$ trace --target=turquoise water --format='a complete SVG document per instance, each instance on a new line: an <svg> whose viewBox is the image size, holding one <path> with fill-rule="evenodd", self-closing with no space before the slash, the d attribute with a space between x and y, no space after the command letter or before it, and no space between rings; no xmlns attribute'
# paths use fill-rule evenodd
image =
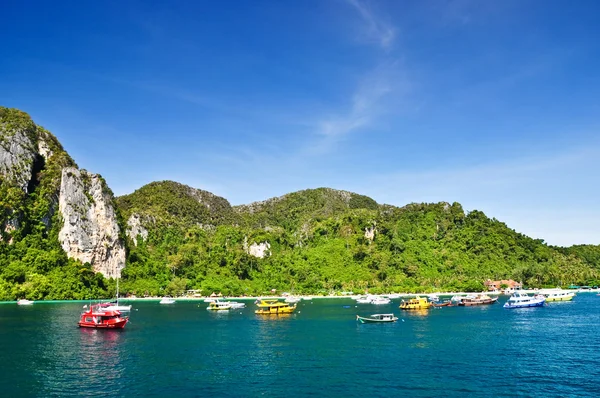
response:
<svg viewBox="0 0 600 398"><path fill-rule="evenodd" d="M204 309L208 304L188 301L165 306L154 302L135 302L130 324L122 331L79 329L76 325L83 303L37 303L32 306L0 305L0 390L5 397L34 396L101 396L106 397L139 396L149 397L200 396L252 397L337 396L407 396L411 397L452 396L480 397L515 395L531 397L591 397L600 395L600 298L594 294L580 294L571 302L549 304L542 308L506 310L499 304L480 307L457 307L434 309L425 314L399 312L397 299L390 306L357 305L350 299L318 299L300 302L298 314L277 318L255 316L253 303L248 301L248 308L227 313L212 313ZM354 316L392 311L402 319L395 324L358 324Z"/></svg>

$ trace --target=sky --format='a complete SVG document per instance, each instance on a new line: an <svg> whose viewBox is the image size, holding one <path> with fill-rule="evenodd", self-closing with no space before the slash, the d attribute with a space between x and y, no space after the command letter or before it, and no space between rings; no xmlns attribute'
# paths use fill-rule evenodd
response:
<svg viewBox="0 0 600 398"><path fill-rule="evenodd" d="M225 197L232 205L245 204L308 188L329 187L367 195L378 202L401 206L414 202L460 202L466 211L481 210L519 232L555 245L600 244L600 22L600 1L518 0L488 1L471 0L373 1L355 0L103 1L99 2L6 0L0 6L0 105L25 110L35 121L55 134L80 167L102 175L117 196L127 194L152 181L172 180Z"/></svg>

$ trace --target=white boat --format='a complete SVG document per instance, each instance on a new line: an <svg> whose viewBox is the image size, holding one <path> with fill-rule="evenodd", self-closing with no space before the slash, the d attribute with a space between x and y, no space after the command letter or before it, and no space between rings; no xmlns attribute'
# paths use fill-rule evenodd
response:
<svg viewBox="0 0 600 398"><path fill-rule="evenodd" d="M545 296L539 297L532 297L524 293L515 292L504 305L503 307L508 309L517 308L523 308L543 306L545 302Z"/></svg>
<svg viewBox="0 0 600 398"><path fill-rule="evenodd" d="M301 297L293 296L289 296L285 298L285 302L288 303L297 303L301 301Z"/></svg>
<svg viewBox="0 0 600 398"><path fill-rule="evenodd" d="M163 297L159 303L160 304L174 304L176 300L171 297Z"/></svg>
<svg viewBox="0 0 600 398"><path fill-rule="evenodd" d="M30 300L25 299L21 299L17 301L17 305L31 305L35 302Z"/></svg>
<svg viewBox="0 0 600 398"><path fill-rule="evenodd" d="M231 309L232 307L230 303L229 302L219 301L215 301L210 303L208 307L206 308L207 310L216 311L227 311Z"/></svg>
<svg viewBox="0 0 600 398"><path fill-rule="evenodd" d="M373 298L370 296L361 296L355 299L357 303L362 304L369 304L372 302Z"/></svg>
<svg viewBox="0 0 600 398"><path fill-rule="evenodd" d="M395 314L374 314L369 317L361 317L357 315L357 320L361 323L374 323L389 322L393 322L397 321L398 318L393 315Z"/></svg>
<svg viewBox="0 0 600 398"><path fill-rule="evenodd" d="M114 302L108 303L108 305L104 306L103 309L109 311L130 312L132 307L132 305L120 305L119 302L119 278L117 278L116 283L116 301Z"/></svg>
<svg viewBox="0 0 600 398"><path fill-rule="evenodd" d="M436 294L430 294L426 297L428 297L429 301L434 302L439 302L440 300L439 296Z"/></svg>
<svg viewBox="0 0 600 398"><path fill-rule="evenodd" d="M232 309L238 309L245 308L246 306L246 304L242 302L230 301L226 302L229 304L230 304Z"/></svg>
<svg viewBox="0 0 600 398"><path fill-rule="evenodd" d="M372 299L371 304L379 305L388 304L389 304L391 300L389 298L381 297L376 297Z"/></svg>
<svg viewBox="0 0 600 398"><path fill-rule="evenodd" d="M386 296L391 299L396 299L401 297L401 295L397 293L393 293Z"/></svg>

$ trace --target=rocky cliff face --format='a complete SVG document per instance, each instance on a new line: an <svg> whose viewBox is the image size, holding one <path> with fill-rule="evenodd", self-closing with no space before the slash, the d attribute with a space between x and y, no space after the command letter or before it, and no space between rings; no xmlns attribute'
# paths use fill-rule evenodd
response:
<svg viewBox="0 0 600 398"><path fill-rule="evenodd" d="M120 232L110 193L106 191L106 186L99 176L74 168L65 168L62 172L59 201L59 210L62 216L63 224L58 236L62 247L69 257L90 263L96 272L100 272L107 277L120 277L121 270L125 267L125 249L123 241L119 237Z"/></svg>
<svg viewBox="0 0 600 398"><path fill-rule="evenodd" d="M119 236L120 229L115 212L111 194L101 177L78 169L75 164L52 134L34 123L27 114L18 110L0 107L0 196L0 203L4 204L0 212L0 240L4 238L12 243L12 234L24 225L43 224L48 231L54 228L58 228L60 244L69 257L90 263L96 272L100 272L107 277L118 277L125 264L125 253L124 242ZM63 221L62 225L51 226L51 220L58 209ZM20 211L28 202L29 211Z"/></svg>
<svg viewBox="0 0 600 398"><path fill-rule="evenodd" d="M37 143L35 131L35 125L30 120L28 121L20 112L4 108L0 110L0 176L9 183L18 187L27 192L28 184L32 177L33 165L38 155L36 150Z"/></svg>

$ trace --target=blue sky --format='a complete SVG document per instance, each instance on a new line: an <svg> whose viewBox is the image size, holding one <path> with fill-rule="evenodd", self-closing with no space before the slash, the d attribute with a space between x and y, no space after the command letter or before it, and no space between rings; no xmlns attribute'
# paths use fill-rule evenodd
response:
<svg viewBox="0 0 600 398"><path fill-rule="evenodd" d="M600 3L595 1L477 1L314 0L292 1L146 1L60 2L8 0L2 6L0 73L0 104L28 111L35 121L54 133L81 167L103 175L117 195L129 193L151 181L170 179L226 197L234 206L308 188L329 187L365 194L380 202L401 206L411 202L459 201L468 210L477 209L508 224L513 229L552 244L600 243L600 133Z"/></svg>

